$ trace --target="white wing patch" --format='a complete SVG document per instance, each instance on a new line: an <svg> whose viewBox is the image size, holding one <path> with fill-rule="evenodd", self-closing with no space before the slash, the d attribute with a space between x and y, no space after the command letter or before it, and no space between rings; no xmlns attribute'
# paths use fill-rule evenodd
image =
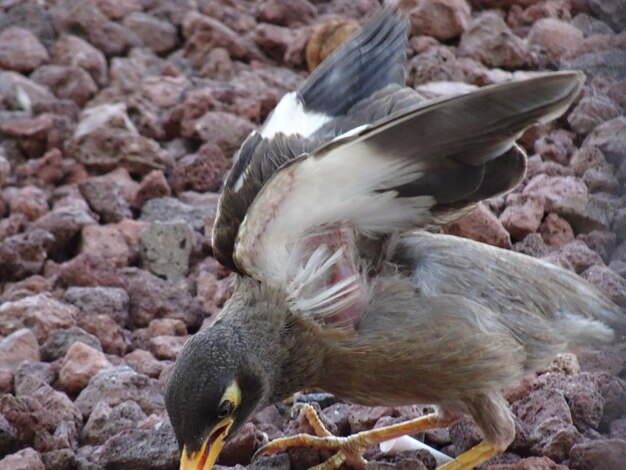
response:
<svg viewBox="0 0 626 470"><path fill-rule="evenodd" d="M325 114L309 110L306 110L296 92L289 92L283 96L264 124L261 130L262 137L267 138L272 138L276 133L281 132L287 135L294 134L299 134L305 137L309 137L321 127L333 118Z"/></svg>
<svg viewBox="0 0 626 470"><path fill-rule="evenodd" d="M384 190L389 187L400 186L418 178L422 172L420 162L383 157L364 142L356 142L330 150L326 155L303 157L286 166L265 185L250 208L240 228L235 247L235 259L242 269L257 279L283 283L293 253L300 238L324 227L330 227L337 224L347 224L359 233L374 236L401 230L427 222L430 218L430 208L437 202L430 195L410 198L397 198L395 191Z"/></svg>

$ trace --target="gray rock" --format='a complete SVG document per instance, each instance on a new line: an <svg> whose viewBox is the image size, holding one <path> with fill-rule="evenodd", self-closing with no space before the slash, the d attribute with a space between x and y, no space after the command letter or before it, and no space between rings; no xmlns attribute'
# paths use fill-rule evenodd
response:
<svg viewBox="0 0 626 470"><path fill-rule="evenodd" d="M112 408L105 402L99 402L93 410L82 431L81 436L81 441L83 444L94 445L104 444L108 439L125 430L135 429L138 423L147 417L140 407L133 401L125 401Z"/></svg>
<svg viewBox="0 0 626 470"><path fill-rule="evenodd" d="M596 34L613 34L613 29L605 23L591 16L584 13L578 13L572 20L572 25L576 27L582 31L586 37Z"/></svg>
<svg viewBox="0 0 626 470"><path fill-rule="evenodd" d="M589 0L589 6L592 12L600 19L611 26L616 32L620 32L626 30L626 3L621 1L609 0Z"/></svg>
<svg viewBox="0 0 626 470"><path fill-rule="evenodd" d="M116 366L102 371L93 377L85 389L80 393L75 402L76 405L85 417L89 416L99 402L103 401L111 407L129 400L135 401L146 414L162 412L164 408L163 396L158 389L157 382L142 374L138 373L126 366Z"/></svg>
<svg viewBox="0 0 626 470"><path fill-rule="evenodd" d="M589 52L572 59L561 61L560 70L581 70L590 77L603 77L616 79L620 79L626 75L626 51L616 48L602 51Z"/></svg>
<svg viewBox="0 0 626 470"><path fill-rule="evenodd" d="M99 351L103 350L100 342L97 337L87 332L79 327L75 326L68 329L56 329L50 332L46 340L40 349L42 360L50 362L65 356L66 352L73 343L79 341Z"/></svg>
<svg viewBox="0 0 626 470"><path fill-rule="evenodd" d="M64 301L75 305L79 310L82 315L97 315L104 314L109 316L115 320L120 326L125 326L128 322L129 297L126 291L121 288L107 287L71 287L65 292Z"/></svg>
<svg viewBox="0 0 626 470"><path fill-rule="evenodd" d="M19 365L14 374L14 386L16 396L25 395L30 395L45 384L51 385L55 377L55 373L52 367L49 363L41 362L34 362L24 361Z"/></svg>
<svg viewBox="0 0 626 470"><path fill-rule="evenodd" d="M150 270L153 274L164 277L169 280L176 280L186 275L189 265L189 259L195 238L193 230L189 224L183 222L171 223L163 223L157 222L149 225L141 231L139 236L140 250L143 266Z"/></svg>
<svg viewBox="0 0 626 470"><path fill-rule="evenodd" d="M92 454L92 459L98 464L106 468L134 468L148 470L169 470L178 466L179 458L179 451L171 424L167 422L160 426L149 429L135 429L124 431L111 438L101 447Z"/></svg>
<svg viewBox="0 0 626 470"><path fill-rule="evenodd" d="M205 207L186 204L173 197L163 197L149 200L143 207L140 220L148 222L185 222L189 224L196 230L200 230L204 227L205 219L213 219L215 216L216 207L212 206Z"/></svg>
<svg viewBox="0 0 626 470"><path fill-rule="evenodd" d="M609 163L620 165L626 154L626 116L620 116L603 123L597 126L587 137L583 143L582 147L593 146L599 148ZM626 65L626 50L623 58ZM624 72L626 76L626 68Z"/></svg>

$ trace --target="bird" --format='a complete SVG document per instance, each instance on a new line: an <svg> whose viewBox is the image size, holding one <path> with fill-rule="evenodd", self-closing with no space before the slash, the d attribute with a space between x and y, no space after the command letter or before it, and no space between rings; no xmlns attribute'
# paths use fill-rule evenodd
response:
<svg viewBox="0 0 626 470"><path fill-rule="evenodd" d="M585 77L578 71L542 73L528 79L492 85L461 95L428 100L404 84L408 22L394 7L386 6L375 12L357 33L322 62L297 89L284 95L262 126L244 139L220 197L212 235L213 257L237 274L234 291L213 325L193 335L179 353L165 392L166 408L181 450L180 469L211 470L223 447L258 410L303 390L323 390L349 402L367 405L433 404L435 412L406 422L345 437L331 436L311 407L304 410L317 435L295 435L272 441L258 451L262 454L281 452L291 446L312 446L337 452L315 469L330 470L345 464L363 469L365 448L399 436L449 424L468 414L481 430L483 441L440 468L467 470L504 451L514 438L515 425L502 390L548 362L559 352L580 344L601 344L626 331L626 318L621 308L575 274L526 255L427 230L467 215L479 201L508 192L522 182L526 169L526 154L515 142L530 125L549 122L563 114L579 95Z"/></svg>

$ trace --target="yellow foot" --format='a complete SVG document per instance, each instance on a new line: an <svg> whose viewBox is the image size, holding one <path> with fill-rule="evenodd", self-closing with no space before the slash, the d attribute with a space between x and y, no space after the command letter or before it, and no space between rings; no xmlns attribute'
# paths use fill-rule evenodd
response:
<svg viewBox="0 0 626 470"><path fill-rule="evenodd" d="M260 448L255 454L253 459L264 454L268 455L284 451L291 447L311 447L319 449L336 451L335 455L321 464L312 468L311 470L337 470L343 463L359 470L363 469L366 463L363 454L368 447L409 434L414 434L433 428L447 426L449 422L434 414L428 415L405 422L368 431L364 431L347 437L339 437L331 435L319 418L314 408L307 404L303 404L300 408L315 431L317 436L302 434L277 439Z"/></svg>
<svg viewBox="0 0 626 470"><path fill-rule="evenodd" d="M488 442L484 441L463 453L451 461L437 468L437 470L470 470L488 460L494 456L500 453L496 446Z"/></svg>

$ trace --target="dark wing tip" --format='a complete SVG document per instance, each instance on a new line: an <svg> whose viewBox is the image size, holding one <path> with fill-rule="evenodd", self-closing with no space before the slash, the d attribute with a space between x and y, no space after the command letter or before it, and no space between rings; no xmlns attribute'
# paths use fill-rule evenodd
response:
<svg viewBox="0 0 626 470"><path fill-rule="evenodd" d="M404 79L408 38L408 20L393 7L385 6L378 11L362 28L360 32L348 40L328 57L308 78L297 90L301 97L306 108L332 116L343 115L356 103L369 96L374 92L392 83L404 84Z"/></svg>

